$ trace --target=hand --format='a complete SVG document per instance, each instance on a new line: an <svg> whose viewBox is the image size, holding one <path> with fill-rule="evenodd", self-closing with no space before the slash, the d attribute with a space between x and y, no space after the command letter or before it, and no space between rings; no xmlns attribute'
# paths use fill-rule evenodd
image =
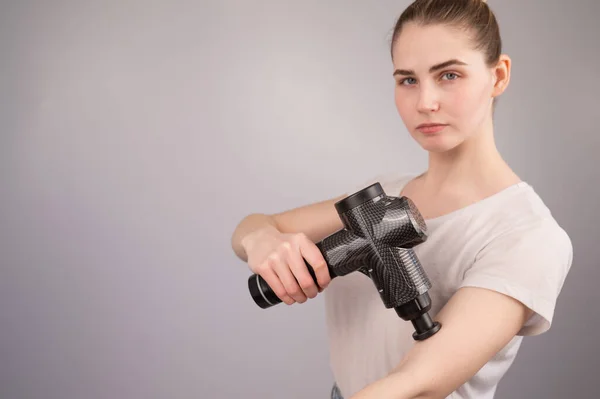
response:
<svg viewBox="0 0 600 399"><path fill-rule="evenodd" d="M249 267L255 273L260 275L283 302L289 305L306 302L310 298L314 298L327 287L331 280L325 259L318 248L305 234L299 233L294 234L282 233L273 227L267 227L251 233L243 239L242 244L246 252ZM311 265L317 278L318 286L314 281L308 270L306 262Z"/></svg>

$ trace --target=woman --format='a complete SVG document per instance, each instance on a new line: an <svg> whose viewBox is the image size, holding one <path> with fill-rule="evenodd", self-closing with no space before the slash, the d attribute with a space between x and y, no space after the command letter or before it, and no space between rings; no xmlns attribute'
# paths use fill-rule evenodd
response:
<svg viewBox="0 0 600 399"><path fill-rule="evenodd" d="M430 293L434 306L430 314L444 326L435 336L417 343L411 338L412 326L384 307L371 281L359 272L330 281L322 256L313 243L343 227L332 204L347 195L272 215L252 214L241 221L232 237L232 246L237 255L248 263L252 271L261 275L285 304L302 303L324 291L332 368L336 381L332 398L465 398L493 399L498 383L512 363L524 336L538 335L548 330L552 321L556 301L572 262L572 246L569 238L532 187L518 177L501 157L494 143L493 112L496 99L506 90L510 79L511 59L501 52L501 41L496 19L486 3L480 0L417 0L404 11L396 24L391 45L396 107L403 122L413 138L430 156L426 172L416 175L400 173L382 176L354 187L359 190L373 181L380 181L387 195L411 197L428 223L429 239L414 249L433 284ZM305 267L302 256L315 268L320 290L313 282Z"/></svg>

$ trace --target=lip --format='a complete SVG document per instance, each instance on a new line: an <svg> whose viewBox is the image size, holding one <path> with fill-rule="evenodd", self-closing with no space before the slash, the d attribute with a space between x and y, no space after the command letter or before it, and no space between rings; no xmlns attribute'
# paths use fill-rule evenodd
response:
<svg viewBox="0 0 600 399"><path fill-rule="evenodd" d="M437 133L444 129L444 128L449 125L446 124L434 123L426 123L418 125L416 129L425 134Z"/></svg>

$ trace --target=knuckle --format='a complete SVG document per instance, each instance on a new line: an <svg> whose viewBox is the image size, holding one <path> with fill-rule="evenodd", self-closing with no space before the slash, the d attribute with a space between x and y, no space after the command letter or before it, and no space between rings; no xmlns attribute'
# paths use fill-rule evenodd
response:
<svg viewBox="0 0 600 399"><path fill-rule="evenodd" d="M288 258L292 255L293 251L293 244L288 241L284 241L279 247L277 252L282 259L284 258Z"/></svg>
<svg viewBox="0 0 600 399"><path fill-rule="evenodd" d="M313 266L313 269L318 270L324 269L326 267L326 263L324 259L321 258L317 260Z"/></svg>
<svg viewBox="0 0 600 399"><path fill-rule="evenodd" d="M258 264L254 269L256 273L261 274L265 273L268 269L269 271L269 264L268 262L265 262Z"/></svg>
<svg viewBox="0 0 600 399"><path fill-rule="evenodd" d="M299 242L304 242L309 239L308 238L307 236L304 232L300 232L295 235L295 239Z"/></svg>
<svg viewBox="0 0 600 399"><path fill-rule="evenodd" d="M304 278L299 281L299 283L301 288L306 289L312 288L314 284L312 280L313 279L305 278Z"/></svg>
<svg viewBox="0 0 600 399"><path fill-rule="evenodd" d="M288 252L292 250L292 244L288 241L284 241L281 245L281 249L284 251Z"/></svg>
<svg viewBox="0 0 600 399"><path fill-rule="evenodd" d="M271 253L267 258L266 262L268 266L269 267L271 268L275 266L279 261L279 255L276 253Z"/></svg>

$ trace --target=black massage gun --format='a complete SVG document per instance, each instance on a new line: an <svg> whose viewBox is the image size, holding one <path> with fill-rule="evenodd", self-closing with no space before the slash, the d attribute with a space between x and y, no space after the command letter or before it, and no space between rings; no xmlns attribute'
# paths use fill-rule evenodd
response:
<svg viewBox="0 0 600 399"><path fill-rule="evenodd" d="M343 223L344 227L316 244L326 261L331 279L358 271L371 278L383 301L386 308L394 308L400 318L406 321L411 321L415 329L412 337L416 340L425 340L440 330L441 324L432 320L428 312L431 308L431 299L428 292L432 285L412 248L427 239L427 229L424 219L412 201L406 197L387 196L379 183L375 183L337 202L335 207ZM268 308L281 302L261 276L254 273L248 280L249 290L256 304L262 308ZM308 269L316 283L316 276L311 266L307 263Z"/></svg>

